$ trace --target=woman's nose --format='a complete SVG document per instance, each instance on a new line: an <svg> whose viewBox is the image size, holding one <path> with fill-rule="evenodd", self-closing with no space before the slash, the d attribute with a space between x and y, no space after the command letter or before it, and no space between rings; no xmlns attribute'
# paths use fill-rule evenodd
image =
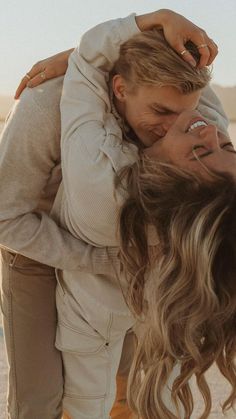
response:
<svg viewBox="0 0 236 419"><path fill-rule="evenodd" d="M205 144L211 147L215 147L220 148L218 132L217 127L214 125L210 124L201 129L201 130L199 133L200 138L204 141Z"/></svg>

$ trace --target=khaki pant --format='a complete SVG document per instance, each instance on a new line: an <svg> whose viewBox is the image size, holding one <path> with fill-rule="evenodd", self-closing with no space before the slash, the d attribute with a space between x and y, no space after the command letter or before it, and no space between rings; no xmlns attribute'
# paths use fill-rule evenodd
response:
<svg viewBox="0 0 236 419"><path fill-rule="evenodd" d="M55 339L57 319L55 300L55 294L56 282L54 269L18 255L14 255L1 250L2 262L2 280L1 295L4 331L9 369L8 403L7 408L9 419L61 419L62 410L63 376L61 354L55 347Z"/></svg>
<svg viewBox="0 0 236 419"><path fill-rule="evenodd" d="M21 256L12 254L6 251L1 250L2 279L1 288L1 304L3 316L3 322L9 368L9 376L7 414L7 419L60 419L62 414L63 376L61 353L55 347L57 317L55 299L56 279L54 269ZM133 337L130 333L125 339L117 379L118 388L116 401L112 408L111 419L131 419L131 414L126 401L126 383L133 352ZM77 376L75 380L79 381L81 377Z"/></svg>
<svg viewBox="0 0 236 419"><path fill-rule="evenodd" d="M65 410L72 419L109 419L111 410L116 398L116 380L124 342L127 347L129 340L128 332L133 327L135 320L128 308L122 311L115 311L100 303L99 295L92 296L85 291L78 280L75 272L66 272L58 273L58 285L56 293L56 299L58 311L58 321L56 341L56 347L62 351L63 363L65 371L63 406ZM121 362L120 370L124 369ZM131 330L131 343L133 334Z"/></svg>

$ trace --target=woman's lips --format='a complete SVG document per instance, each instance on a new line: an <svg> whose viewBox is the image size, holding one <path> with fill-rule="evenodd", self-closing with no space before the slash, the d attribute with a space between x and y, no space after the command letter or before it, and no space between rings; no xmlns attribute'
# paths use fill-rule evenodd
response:
<svg viewBox="0 0 236 419"><path fill-rule="evenodd" d="M205 119L198 117L191 120L191 121L188 125L187 130L186 128L186 132L190 132L197 128L201 126L206 126L208 125Z"/></svg>

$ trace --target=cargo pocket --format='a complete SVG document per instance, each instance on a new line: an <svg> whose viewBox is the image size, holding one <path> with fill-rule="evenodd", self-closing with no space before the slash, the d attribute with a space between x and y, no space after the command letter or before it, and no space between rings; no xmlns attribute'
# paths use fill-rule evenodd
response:
<svg viewBox="0 0 236 419"><path fill-rule="evenodd" d="M103 398L106 393L108 384L110 380L111 362L109 350L109 346L103 337L86 322L82 317L78 317L76 330L60 321L58 325L56 337L56 346L62 353L65 376L64 385L64 390L65 396L75 399L80 404L79 400L88 400Z"/></svg>
<svg viewBox="0 0 236 419"><path fill-rule="evenodd" d="M68 324L64 323L62 317L61 319L59 313L59 318L56 337L56 347L62 351L71 352L77 353L81 355L95 354L99 352L106 344L106 340L81 317L77 316L76 323L76 328L75 328Z"/></svg>

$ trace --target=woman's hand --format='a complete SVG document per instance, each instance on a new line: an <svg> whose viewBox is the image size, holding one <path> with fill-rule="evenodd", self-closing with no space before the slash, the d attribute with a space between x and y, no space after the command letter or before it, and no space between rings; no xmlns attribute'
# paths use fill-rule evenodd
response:
<svg viewBox="0 0 236 419"><path fill-rule="evenodd" d="M18 99L21 93L25 87L34 87L42 83L46 80L54 78L65 74L68 64L68 59L74 48L64 51L45 59L36 63L26 75L22 79L16 91L14 98Z"/></svg>
<svg viewBox="0 0 236 419"><path fill-rule="evenodd" d="M149 30L155 27L162 29L165 37L170 46L180 54L184 60L190 63L191 65L196 66L196 62L191 54L186 50L185 45L187 41L192 41L198 49L201 57L198 67L201 68L212 63L218 53L218 48L214 41L208 37L206 32L181 15L173 11L166 9L162 9L155 12L142 15L136 17L136 21L138 26L141 31Z"/></svg>

